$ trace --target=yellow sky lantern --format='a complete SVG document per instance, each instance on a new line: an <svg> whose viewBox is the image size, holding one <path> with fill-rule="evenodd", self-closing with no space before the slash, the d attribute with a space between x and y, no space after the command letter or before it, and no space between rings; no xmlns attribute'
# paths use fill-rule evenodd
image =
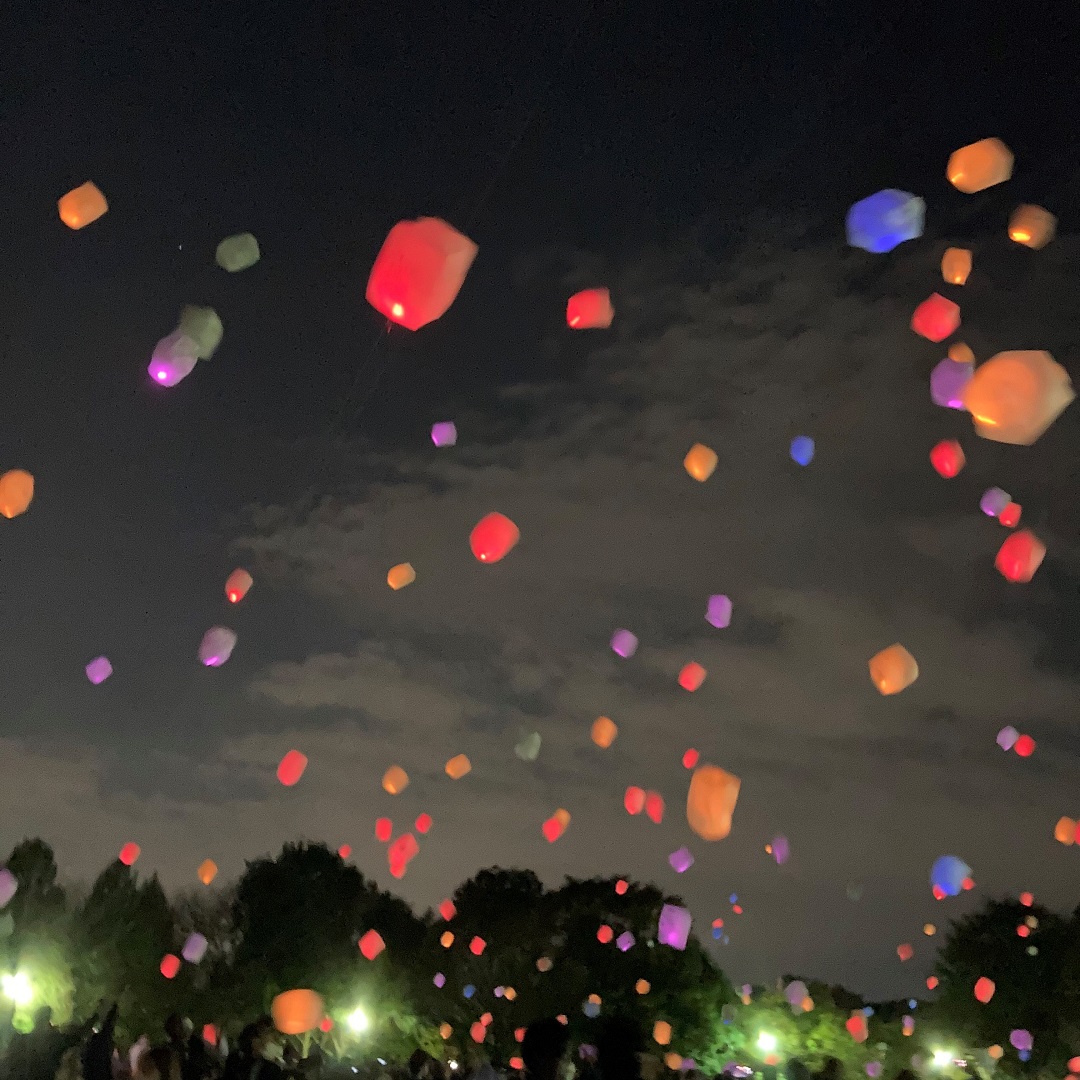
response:
<svg viewBox="0 0 1080 1080"><path fill-rule="evenodd" d="M1008 233L1010 239L1021 245L1037 250L1047 245L1055 237L1057 220L1055 216L1043 208L1035 205L1025 204L1016 208L1010 219Z"/></svg>
<svg viewBox="0 0 1080 1080"><path fill-rule="evenodd" d="M93 183L88 181L64 195L58 202L59 215L64 224L75 231L81 229L97 220L107 212L108 204L103 194Z"/></svg>
<svg viewBox="0 0 1080 1080"><path fill-rule="evenodd" d="M948 161L946 172L949 182L961 192L973 194L1006 181L1011 177L1014 161L1014 155L1001 140L996 138L987 138L961 148L953 152Z"/></svg>
<svg viewBox="0 0 1080 1080"><path fill-rule="evenodd" d="M1077 826L1077 822L1070 818L1063 816L1058 821L1055 826L1054 835L1055 840L1065 845L1069 846L1074 844L1076 840Z"/></svg>
<svg viewBox="0 0 1080 1080"><path fill-rule="evenodd" d="M451 779L456 780L460 779L466 775L471 771L472 767L470 760L465 754L459 754L448 760L445 766L446 773Z"/></svg>
<svg viewBox="0 0 1080 1080"><path fill-rule="evenodd" d="M689 475L699 482L703 482L711 476L718 464L718 456L712 449L698 442L690 450L684 459L684 467Z"/></svg>
<svg viewBox="0 0 1080 1080"><path fill-rule="evenodd" d="M198 867L198 876L200 880L204 885L209 886L216 876L218 872L218 868L215 862L211 859L207 859Z"/></svg>
<svg viewBox="0 0 1080 1080"><path fill-rule="evenodd" d="M416 578L416 574L412 565L406 562L398 564L391 568L387 576L387 582L390 588L395 591L405 587L414 582Z"/></svg>
<svg viewBox="0 0 1080 1080"><path fill-rule="evenodd" d="M654 1041L659 1045L664 1046L669 1044L671 1039L672 1033L671 1025L667 1021L659 1020L654 1023L653 1034Z"/></svg>
<svg viewBox="0 0 1080 1080"><path fill-rule="evenodd" d="M16 469L7 472L0 476L0 512L5 518L12 519L24 513L28 508L33 498L35 484L33 475L24 470Z"/></svg>
<svg viewBox="0 0 1080 1080"><path fill-rule="evenodd" d="M944 253L941 264L941 270L943 278L946 282L955 285L964 285L971 271L972 265L972 252L967 249L949 247Z"/></svg>
<svg viewBox="0 0 1080 1080"><path fill-rule="evenodd" d="M388 794L395 795L399 794L409 785L409 778L404 769L396 765L392 765L386 772L382 780L382 787Z"/></svg>
<svg viewBox="0 0 1080 1080"><path fill-rule="evenodd" d="M706 765L696 769L692 776L687 798L687 820L691 829L703 839L711 841L723 840L730 833L733 814L741 785L739 778L716 766Z"/></svg>

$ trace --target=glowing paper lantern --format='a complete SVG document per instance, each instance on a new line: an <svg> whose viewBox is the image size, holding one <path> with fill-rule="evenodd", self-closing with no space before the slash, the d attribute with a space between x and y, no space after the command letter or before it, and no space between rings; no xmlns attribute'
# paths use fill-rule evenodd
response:
<svg viewBox="0 0 1080 1080"><path fill-rule="evenodd" d="M624 806L628 813L633 816L641 813L645 807L646 797L646 793L642 788L635 786L631 786L626 789L624 797Z"/></svg>
<svg viewBox="0 0 1080 1080"><path fill-rule="evenodd" d="M646 979L638 979L635 984L635 990L637 994L643 996L648 994L651 989L651 985Z"/></svg>
<svg viewBox="0 0 1080 1080"><path fill-rule="evenodd" d="M416 575L415 571L411 564L406 562L396 565L389 570L387 577L387 582L390 588L395 591L405 587L415 581Z"/></svg>
<svg viewBox="0 0 1080 1080"><path fill-rule="evenodd" d="M1028 1030L1022 1029L1015 1029L1010 1034L1010 1044L1019 1051L1031 1051L1033 1044L1033 1038Z"/></svg>
<svg viewBox="0 0 1080 1080"><path fill-rule="evenodd" d="M445 766L446 773L451 779L456 780L460 779L469 773L472 767L470 760L465 754L459 754L448 760Z"/></svg>
<svg viewBox="0 0 1080 1080"><path fill-rule="evenodd" d="M788 860L790 853L790 845L788 839L783 836L777 836L772 842L772 853L778 865L784 865Z"/></svg>
<svg viewBox="0 0 1080 1080"><path fill-rule="evenodd" d="M800 981L793 981L787 985L784 992L787 1000L792 1009L801 1009L803 1003L808 996L808 991L804 982Z"/></svg>
<svg viewBox="0 0 1080 1080"><path fill-rule="evenodd" d="M988 517L996 517L1011 502L1011 497L1000 488L994 487L985 491L980 501L980 508Z"/></svg>
<svg viewBox="0 0 1080 1080"><path fill-rule="evenodd" d="M908 942L897 946L897 954L901 962L905 962L913 957L913 948Z"/></svg>
<svg viewBox="0 0 1080 1080"><path fill-rule="evenodd" d="M451 447L456 445L457 437L457 432L456 425L451 421L438 422L433 425L431 431L431 437L433 442L436 447Z"/></svg>
<svg viewBox="0 0 1080 1080"><path fill-rule="evenodd" d="M1056 217L1043 208L1032 205L1020 205L1013 213L1010 219L1008 231L1010 239L1017 243L1032 249L1041 249L1053 239L1056 232Z"/></svg>
<svg viewBox="0 0 1080 1080"><path fill-rule="evenodd" d="M140 846L132 841L124 844L119 854L119 861L126 866L132 866L140 856L141 852Z"/></svg>
<svg viewBox="0 0 1080 1080"><path fill-rule="evenodd" d="M26 470L16 469L0 475L0 512L6 519L13 519L27 510L34 496L34 477Z"/></svg>
<svg viewBox="0 0 1080 1080"><path fill-rule="evenodd" d="M605 288L595 288L580 291L569 298L566 313L567 325L573 329L606 329L612 324L614 313L611 303L609 290Z"/></svg>
<svg viewBox="0 0 1080 1080"><path fill-rule="evenodd" d="M969 346L962 342L953 342L948 349L948 358L958 363L970 364L974 367L975 361L975 356Z"/></svg>
<svg viewBox="0 0 1080 1080"><path fill-rule="evenodd" d="M59 215L63 223L73 230L79 230L97 220L107 212L108 204L102 192L92 182L88 181L67 193L58 200Z"/></svg>
<svg viewBox="0 0 1080 1080"><path fill-rule="evenodd" d="M223 337L223 326L220 318L213 308L188 305L182 309L178 328L180 333L185 336L195 344L197 358L206 360L210 359L220 344Z"/></svg>
<svg viewBox="0 0 1080 1080"><path fill-rule="evenodd" d="M544 837L549 843L553 843L562 836L570 822L572 816L564 809L558 809L554 815L543 823L542 830Z"/></svg>
<svg viewBox="0 0 1080 1080"><path fill-rule="evenodd" d="M382 780L382 787L388 794L397 795L401 793L409 784L409 778L404 769L396 765L394 765L387 769Z"/></svg>
<svg viewBox="0 0 1080 1080"><path fill-rule="evenodd" d="M1015 741L1013 748L1017 755L1026 758L1032 755L1036 747L1036 742L1030 735L1022 734Z"/></svg>
<svg viewBox="0 0 1080 1080"><path fill-rule="evenodd" d="M914 1031L914 1019L909 1015L907 1015L902 1018L902 1031L905 1036L911 1036Z"/></svg>
<svg viewBox="0 0 1080 1080"><path fill-rule="evenodd" d="M629 886L628 882L624 879L618 879L615 884L615 891L617 895L622 896L627 893Z"/></svg>
<svg viewBox="0 0 1080 1080"><path fill-rule="evenodd" d="M620 934L616 941L616 945L621 952L626 952L635 945L635 939L634 934L628 930Z"/></svg>
<svg viewBox="0 0 1080 1080"><path fill-rule="evenodd" d="M536 760L541 749L542 741L540 734L536 732L532 732L523 736L515 746L515 754L521 760L530 762Z"/></svg>
<svg viewBox="0 0 1080 1080"><path fill-rule="evenodd" d="M972 254L970 250L950 247L944 253L941 264L941 270L943 278L947 283L955 285L964 285L970 273L972 266Z"/></svg>
<svg viewBox="0 0 1080 1080"><path fill-rule="evenodd" d="M974 373L974 366L945 358L936 365L931 374L930 385L932 401L939 406L958 410L963 408L963 394Z"/></svg>
<svg viewBox="0 0 1080 1080"><path fill-rule="evenodd" d="M894 189L884 189L852 205L847 214L846 225L847 238L849 245L874 253L886 253L906 241L922 235L925 215L925 204L923 200L909 193Z"/></svg>
<svg viewBox="0 0 1080 1080"><path fill-rule="evenodd" d="M596 935L598 941L602 944L608 944L613 940L614 932L612 928L607 924L603 924L599 928Z"/></svg>
<svg viewBox="0 0 1080 1080"><path fill-rule="evenodd" d="M455 936L451 931L445 931L440 937L440 943L443 948L449 948L453 943Z"/></svg>
<svg viewBox="0 0 1080 1080"><path fill-rule="evenodd" d="M618 734L618 727L611 719L605 716L600 716L594 722L591 729L591 739L596 746L602 749L608 749L615 740Z"/></svg>
<svg viewBox="0 0 1080 1080"><path fill-rule="evenodd" d="M1026 907L1031 907L1034 902L1034 895L1029 891L1025 891L1020 894L1019 899L1021 904ZM1028 918L1034 918L1033 916Z"/></svg>
<svg viewBox="0 0 1080 1080"><path fill-rule="evenodd" d="M934 863L931 869L930 878L931 884L947 896L956 896L962 891L964 881L971 873L971 868L959 858L947 855L939 857Z"/></svg>
<svg viewBox="0 0 1080 1080"><path fill-rule="evenodd" d="M1001 546L995 559L995 566L1005 579L1014 583L1025 583L1030 581L1041 564L1046 554L1045 545L1028 530L1021 530L1011 534Z"/></svg>
<svg viewBox="0 0 1080 1080"><path fill-rule="evenodd" d="M383 843L388 843L392 835L393 827L391 819L382 817L376 820L375 829L376 840Z"/></svg>
<svg viewBox="0 0 1080 1080"><path fill-rule="evenodd" d="M921 336L935 343L943 340L954 332L960 326L960 310L958 305L937 293L933 294L916 307L911 320L911 329Z"/></svg>
<svg viewBox="0 0 1080 1080"><path fill-rule="evenodd" d="M687 820L690 827L698 836L709 841L717 841L725 838L730 833L733 814L741 785L740 779L715 766L707 765L696 769L691 780L687 800Z"/></svg>
<svg viewBox="0 0 1080 1080"><path fill-rule="evenodd" d="M308 759L301 751L291 750L282 758L277 770L277 779L285 786L294 786L302 776L308 764Z"/></svg>
<svg viewBox="0 0 1080 1080"><path fill-rule="evenodd" d="M1055 826L1054 835L1055 840L1067 846L1071 846L1076 842L1077 822L1070 818L1062 816Z"/></svg>
<svg viewBox="0 0 1080 1080"><path fill-rule="evenodd" d="M444 1022L440 1025L439 1030L440 1036L444 1041L449 1039L453 1033L453 1029L449 1023Z"/></svg>
<svg viewBox="0 0 1080 1080"><path fill-rule="evenodd" d="M960 444L955 440L943 440L933 447L930 454L930 462L937 473L944 478L949 479L955 477L962 469L966 463L966 457Z"/></svg>
<svg viewBox="0 0 1080 1080"><path fill-rule="evenodd" d="M694 748L688 748L684 753L682 757L681 762L684 768L692 770L696 767L700 759L700 752Z"/></svg>
<svg viewBox="0 0 1080 1080"><path fill-rule="evenodd" d="M448 921L454 918L457 912L456 907L452 900L448 898L440 902L438 909L440 915L443 920Z"/></svg>
<svg viewBox="0 0 1080 1080"><path fill-rule="evenodd" d="M372 266L365 294L367 302L393 322L414 331L444 315L456 298L478 251L475 243L441 219L427 217L397 223L389 232Z"/></svg>
<svg viewBox="0 0 1080 1080"><path fill-rule="evenodd" d="M388 849L388 864L392 876L399 879L403 876L408 865L419 852L419 845L412 833L405 833L395 839Z"/></svg>
<svg viewBox="0 0 1080 1080"><path fill-rule="evenodd" d="M93 685L99 685L111 676L113 669L109 660L106 657L102 656L93 660L86 665L85 672L88 679Z"/></svg>
<svg viewBox="0 0 1080 1080"><path fill-rule="evenodd" d="M669 856L669 863L677 873L683 873L693 865L694 861L693 855L687 847L682 847Z"/></svg>
<svg viewBox="0 0 1080 1080"><path fill-rule="evenodd" d="M321 997L313 991L305 989L294 989L278 995L273 999L271 1010L272 1019L277 1030L285 1035L300 1035L312 1030L318 1026L323 1014L323 1002Z"/></svg>
<svg viewBox="0 0 1080 1080"><path fill-rule="evenodd" d="M478 1044L483 1043L486 1037L487 1031L486 1027L480 1022L476 1021L470 1026L470 1037Z"/></svg>
<svg viewBox="0 0 1080 1080"><path fill-rule="evenodd" d="M665 1046L669 1044L671 1039L672 1033L671 1025L666 1021L659 1020L655 1022L653 1030L653 1037L655 1042L660 1045Z"/></svg>
<svg viewBox="0 0 1080 1080"><path fill-rule="evenodd" d="M1016 527L1019 523L1022 513L1022 507L1017 502L1010 502L998 515L999 522L1004 526L1010 528Z"/></svg>
<svg viewBox="0 0 1080 1080"><path fill-rule="evenodd" d="M431 815L427 813L421 813L416 819L414 825L415 830L422 835L426 835L431 829L433 822Z"/></svg>
<svg viewBox="0 0 1080 1080"><path fill-rule="evenodd" d="M551 959L547 957L540 957L536 962L536 967L541 973L545 973L551 970L553 963Z"/></svg>
<svg viewBox="0 0 1080 1080"><path fill-rule="evenodd" d="M697 481L703 482L711 476L718 464L718 456L712 449L697 442L688 452L683 463L687 473Z"/></svg>
<svg viewBox="0 0 1080 1080"><path fill-rule="evenodd" d="M471 953L476 956L481 956L486 947L486 943L484 939L478 936L474 936L470 942L469 948Z"/></svg>
<svg viewBox="0 0 1080 1080"><path fill-rule="evenodd" d="M996 990L996 985L992 980L984 976L979 978L974 985L974 996L980 1003L985 1004L991 1000Z"/></svg>
<svg viewBox="0 0 1080 1080"><path fill-rule="evenodd" d="M167 387L174 387L194 370L198 360L198 348L195 342L178 330L159 341L155 347L147 371L157 384Z"/></svg>
<svg viewBox="0 0 1080 1080"><path fill-rule="evenodd" d="M193 964L199 964L204 957L208 947L207 939L201 934L196 932L189 935L182 949L183 960Z"/></svg>
<svg viewBox="0 0 1080 1080"><path fill-rule="evenodd" d="M644 807L646 814L653 823L660 824L663 819L665 806L663 798L658 792L652 791L648 791L646 795Z"/></svg>
<svg viewBox="0 0 1080 1080"><path fill-rule="evenodd" d="M241 568L237 568L228 577L225 584L225 593L230 603L237 603L245 597L254 582L250 573Z"/></svg>
<svg viewBox="0 0 1080 1080"><path fill-rule="evenodd" d="M899 693L915 681L919 673L917 662L903 645L896 643L876 654L869 662L869 668L872 681L880 693L887 696Z"/></svg>
<svg viewBox="0 0 1080 1080"><path fill-rule="evenodd" d="M218 868L215 862L210 859L206 859L199 867L197 873L199 879L205 886L209 886L215 878L218 872Z"/></svg>
<svg viewBox="0 0 1080 1080"><path fill-rule="evenodd" d="M511 520L500 513L494 512L484 517L474 528L470 535L470 546L473 554L480 562L495 563L504 558L520 539L520 533L517 527Z"/></svg>
<svg viewBox="0 0 1080 1080"><path fill-rule="evenodd" d="M809 465L813 459L815 451L815 441L808 436L797 436L791 441L789 452L793 461L804 467Z"/></svg>
<svg viewBox="0 0 1080 1080"><path fill-rule="evenodd" d="M718 594L710 597L707 604L706 621L716 628L725 628L730 624L733 608L732 602L726 595Z"/></svg>
<svg viewBox="0 0 1080 1080"><path fill-rule="evenodd" d="M228 660L237 642L237 636L233 631L227 628L218 626L207 631L203 638L198 651L199 658L205 667L220 667Z"/></svg>
<svg viewBox="0 0 1080 1080"><path fill-rule="evenodd" d="M861 1043L865 1042L868 1036L868 1029L865 1015L861 1012L854 1012L845 1023L846 1029L850 1035L856 1042Z"/></svg>
<svg viewBox="0 0 1080 1080"><path fill-rule="evenodd" d="M437 989L442 989L445 985L446 979L444 973L438 972L433 979L433 983Z"/></svg>
<svg viewBox="0 0 1080 1080"><path fill-rule="evenodd" d="M978 368L964 391L964 406L972 415L976 432L983 438L1014 445L1031 445L1042 435L1072 401L1075 395L1068 373L1044 350L1000 352Z"/></svg>
<svg viewBox="0 0 1080 1080"><path fill-rule="evenodd" d="M706 678L707 672L703 666L696 662L690 662L681 669L678 678L679 685L689 692L694 692L700 687Z"/></svg>
<svg viewBox="0 0 1080 1080"><path fill-rule="evenodd" d="M180 958L172 954L167 954L162 960L160 964L160 971L164 978L168 980L174 979L180 969L181 965Z"/></svg>
<svg viewBox="0 0 1080 1080"><path fill-rule="evenodd" d="M661 910L658 921L657 940L661 943L681 951L685 949L692 924L692 917L690 912L684 908L676 905L664 904Z"/></svg>
<svg viewBox="0 0 1080 1080"><path fill-rule="evenodd" d="M611 649L622 658L630 658L635 654L639 643L637 636L628 630L620 629L615 632L611 640Z"/></svg>
<svg viewBox="0 0 1080 1080"><path fill-rule="evenodd" d="M216 250L216 262L222 268L231 273L240 272L256 264L262 255L256 238L250 233L242 233L230 236L220 242Z"/></svg>
<svg viewBox="0 0 1080 1080"><path fill-rule="evenodd" d="M926 936L934 936L936 933L936 926L931 923L925 923L923 929L923 931Z"/></svg>
<svg viewBox="0 0 1080 1080"><path fill-rule="evenodd" d="M359 940L359 949L361 953L367 960L372 961L386 948L385 943L380 934L374 929L370 929L363 934Z"/></svg>
<svg viewBox="0 0 1080 1080"><path fill-rule="evenodd" d="M18 888L18 884L17 880L10 870L6 868L0 869L0 909L6 907L16 893Z"/></svg>
<svg viewBox="0 0 1080 1080"><path fill-rule="evenodd" d="M946 172L949 182L960 191L966 193L976 193L1006 181L1011 177L1014 160L1013 154L1003 142L996 138L987 138L953 151L949 159Z"/></svg>
<svg viewBox="0 0 1080 1080"><path fill-rule="evenodd" d="M929 990L933 990L937 988L939 981L937 977L932 975L926 979L926 985Z"/></svg>

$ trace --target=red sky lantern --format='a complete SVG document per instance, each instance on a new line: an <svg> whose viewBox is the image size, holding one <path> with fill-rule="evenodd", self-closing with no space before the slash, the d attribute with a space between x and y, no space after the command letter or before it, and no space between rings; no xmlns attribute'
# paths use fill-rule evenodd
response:
<svg viewBox="0 0 1080 1080"><path fill-rule="evenodd" d="M438 909L440 915L445 921L449 921L454 918L457 912L456 907L451 899L447 898L440 902Z"/></svg>
<svg viewBox="0 0 1080 1080"><path fill-rule="evenodd" d="M905 962L911 959L913 955L913 949L911 945L907 943L897 946L897 954L901 962Z"/></svg>
<svg viewBox="0 0 1080 1080"><path fill-rule="evenodd" d="M936 976L930 975L926 980L926 985L929 990L935 990L939 984L939 980Z"/></svg>
<svg viewBox="0 0 1080 1080"><path fill-rule="evenodd" d="M1034 902L1034 895L1029 891L1021 892L1019 899L1021 904L1026 907L1031 907Z"/></svg>
<svg viewBox="0 0 1080 1080"><path fill-rule="evenodd" d="M999 522L1004 526L1010 528L1015 528L1019 523L1022 513L1022 509L1021 505L1015 502L1009 502L1003 510L999 513L998 518Z"/></svg>
<svg viewBox="0 0 1080 1080"><path fill-rule="evenodd" d="M319 1030L325 1034L329 1033L333 1030L334 1024L333 1020L329 1017L324 1017L319 1024Z"/></svg>
<svg viewBox="0 0 1080 1080"><path fill-rule="evenodd" d="M132 866L140 856L141 852L140 846L132 841L124 845L119 854L119 861L126 866Z"/></svg>
<svg viewBox="0 0 1080 1080"><path fill-rule="evenodd" d="M943 340L956 331L960 324L960 310L958 305L939 294L934 293L916 308L911 321L911 329L921 336L935 343Z"/></svg>
<svg viewBox="0 0 1080 1080"><path fill-rule="evenodd" d="M662 796L657 792L651 791L647 793L645 803L645 812L652 822L658 824L662 823L664 812L664 801Z"/></svg>
<svg viewBox="0 0 1080 1080"><path fill-rule="evenodd" d="M433 824L433 820L430 814L422 813L417 818L415 822L415 830L422 835L428 832Z"/></svg>
<svg viewBox="0 0 1080 1080"><path fill-rule="evenodd" d="M954 440L943 440L933 447L930 454L930 462L939 475L947 479L955 477L963 468L966 462L966 457L958 441Z"/></svg>
<svg viewBox="0 0 1080 1080"><path fill-rule="evenodd" d="M160 966L160 971L164 978L171 980L177 975L180 969L181 963L180 959L174 954L167 954L162 960Z"/></svg>
<svg viewBox="0 0 1080 1080"><path fill-rule="evenodd" d="M202 1038L209 1046L216 1046L218 1041L218 1031L214 1024L209 1023L204 1025L202 1032Z"/></svg>
<svg viewBox="0 0 1080 1080"><path fill-rule="evenodd" d="M605 288L595 288L581 291L573 295L568 301L566 318L568 326L573 329L606 329L612 324L614 313L610 300L609 290Z"/></svg>
<svg viewBox="0 0 1080 1080"><path fill-rule="evenodd" d="M995 993L996 987L994 981L984 976L979 978L974 985L974 996L980 1003L985 1004L989 1002Z"/></svg>
<svg viewBox="0 0 1080 1080"><path fill-rule="evenodd" d="M504 558L520 539L520 533L516 525L508 518L497 512L492 512L486 516L475 526L470 535L470 547L475 557L480 561L486 563L495 563Z"/></svg>
<svg viewBox="0 0 1080 1080"><path fill-rule="evenodd" d="M249 572L241 568L236 568L229 576L225 584L225 592L230 603L237 603L243 599L253 584L253 579Z"/></svg>
<svg viewBox="0 0 1080 1080"><path fill-rule="evenodd" d="M700 760L700 752L692 748L686 750L682 757L682 764L685 769L694 769Z"/></svg>
<svg viewBox="0 0 1080 1080"><path fill-rule="evenodd" d="M646 793L642 788L635 786L631 786L626 789L624 797L624 807L630 815L637 815L641 813L645 806L646 798Z"/></svg>
<svg viewBox="0 0 1080 1080"><path fill-rule="evenodd" d="M339 857L344 860L349 858L352 854L352 850L351 846L347 844L344 844L339 847L338 852Z"/></svg>
<svg viewBox="0 0 1080 1080"><path fill-rule="evenodd" d="M615 885L615 890L616 894L621 896L626 894L628 890L628 882L624 879L619 879Z"/></svg>
<svg viewBox="0 0 1080 1080"><path fill-rule="evenodd" d="M414 221L401 221L390 230L373 264L366 290L366 300L390 320L414 331L442 316L455 300L478 250L477 244L438 218L421 218Z"/></svg>
<svg viewBox="0 0 1080 1080"><path fill-rule="evenodd" d="M393 830L393 825L391 819L383 817L378 819L375 824L375 835L377 840L381 843L386 843L390 840Z"/></svg>
<svg viewBox="0 0 1080 1080"><path fill-rule="evenodd" d="M308 763L307 757L299 751L291 750L282 758L277 770L277 778L283 786L294 786L302 776Z"/></svg>
<svg viewBox="0 0 1080 1080"><path fill-rule="evenodd" d="M1033 754L1036 747L1036 742L1030 735L1024 734L1018 737L1013 746L1013 748L1017 755L1025 758L1029 757Z"/></svg>
<svg viewBox="0 0 1080 1080"><path fill-rule="evenodd" d="M361 953L367 960L372 961L386 948L385 943L380 934L375 929L370 929L359 939L359 949Z"/></svg>
<svg viewBox="0 0 1080 1080"><path fill-rule="evenodd" d="M995 559L995 567L1009 582L1020 583L1030 582L1045 556L1046 550L1045 545L1028 530L1021 530L1010 535L1002 545Z"/></svg>
<svg viewBox="0 0 1080 1080"><path fill-rule="evenodd" d="M471 941L469 947L471 953L476 956L480 956L486 947L486 943L484 939L478 936L474 936Z"/></svg>

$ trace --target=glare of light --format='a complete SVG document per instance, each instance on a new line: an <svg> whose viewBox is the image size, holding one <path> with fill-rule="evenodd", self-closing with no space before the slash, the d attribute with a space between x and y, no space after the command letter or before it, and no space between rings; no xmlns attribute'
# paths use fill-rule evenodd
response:
<svg viewBox="0 0 1080 1080"><path fill-rule="evenodd" d="M457 1060L451 1060L447 1063L452 1071L456 1071L459 1066Z"/></svg>
<svg viewBox="0 0 1080 1080"><path fill-rule="evenodd" d="M356 1008L347 1018L347 1024L351 1031L355 1033L361 1033L367 1030L369 1026L369 1020L367 1015L362 1008Z"/></svg>
<svg viewBox="0 0 1080 1080"><path fill-rule="evenodd" d="M14 974L4 974L0 980L0 988L5 996L17 1006L26 1006L33 1000L33 988L27 973L20 971Z"/></svg>
<svg viewBox="0 0 1080 1080"><path fill-rule="evenodd" d="M951 1052L947 1050L940 1049L933 1052L932 1063L936 1068L944 1068L953 1062L953 1056Z"/></svg>
<svg viewBox="0 0 1080 1080"><path fill-rule="evenodd" d="M391 309L393 316L399 318L404 314L404 306L400 303L394 303Z"/></svg>
<svg viewBox="0 0 1080 1080"><path fill-rule="evenodd" d="M757 1043L757 1047L762 1051L768 1054L774 1053L777 1048L778 1041L776 1036L768 1032L759 1032Z"/></svg>

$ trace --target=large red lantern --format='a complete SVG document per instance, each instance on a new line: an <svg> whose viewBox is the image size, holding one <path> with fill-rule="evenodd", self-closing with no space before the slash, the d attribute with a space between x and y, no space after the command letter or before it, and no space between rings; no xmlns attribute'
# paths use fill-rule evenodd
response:
<svg viewBox="0 0 1080 1080"><path fill-rule="evenodd" d="M390 320L415 331L442 316L454 302L478 250L477 244L438 218L421 218L414 221L401 221L391 229L373 264L366 290L366 300Z"/></svg>
<svg viewBox="0 0 1080 1080"><path fill-rule="evenodd" d="M605 329L610 327L615 315L611 304L609 290L605 288L596 288L581 291L575 294L569 299L567 307L567 325L573 329Z"/></svg>
<svg viewBox="0 0 1080 1080"><path fill-rule="evenodd" d="M500 513L494 512L484 517L474 528L470 535L470 547L475 557L481 562L492 563L500 561L516 544L521 536L518 528L511 520Z"/></svg>
<svg viewBox="0 0 1080 1080"><path fill-rule="evenodd" d="M1045 545L1028 530L1020 530L1010 535L1001 546L995 560L995 566L1008 581L1016 583L1030 582L1045 557L1046 551Z"/></svg>

